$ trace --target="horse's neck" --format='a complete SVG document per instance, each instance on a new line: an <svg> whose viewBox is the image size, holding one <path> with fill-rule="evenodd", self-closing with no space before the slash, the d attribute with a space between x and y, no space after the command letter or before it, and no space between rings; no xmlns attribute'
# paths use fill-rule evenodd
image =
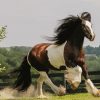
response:
<svg viewBox="0 0 100 100"><path fill-rule="evenodd" d="M65 64L68 66L74 66L78 63L76 63L78 59L79 57L80 59L80 57L82 53L81 53L83 49L82 47L80 48L75 46L77 45L72 45L67 42L65 46L64 52Z"/></svg>
<svg viewBox="0 0 100 100"><path fill-rule="evenodd" d="M76 39L74 39L70 40L72 41L67 41L65 47L64 51L65 49L65 56L68 57L72 56L76 58L75 59L77 58L83 48L84 37L80 39L77 39L74 37L72 37ZM74 58L73 57L73 59L74 59Z"/></svg>
<svg viewBox="0 0 100 100"><path fill-rule="evenodd" d="M74 31L68 41L72 47L76 47L77 49L81 49L83 47L84 39L84 33L81 29L81 26L78 26Z"/></svg>
<svg viewBox="0 0 100 100"><path fill-rule="evenodd" d="M72 49L74 47L78 49L81 49L83 46L84 40L84 36L79 36L79 34L75 35L74 37L74 35L69 39L71 40L66 41L70 44L68 45L71 45Z"/></svg>

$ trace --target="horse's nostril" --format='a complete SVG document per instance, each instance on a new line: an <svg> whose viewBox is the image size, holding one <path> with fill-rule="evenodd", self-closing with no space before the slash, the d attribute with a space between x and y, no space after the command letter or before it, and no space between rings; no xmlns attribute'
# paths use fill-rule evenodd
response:
<svg viewBox="0 0 100 100"><path fill-rule="evenodd" d="M90 35L90 39L92 39L92 35Z"/></svg>
<svg viewBox="0 0 100 100"><path fill-rule="evenodd" d="M95 37L95 36L90 35L90 40L93 41Z"/></svg>

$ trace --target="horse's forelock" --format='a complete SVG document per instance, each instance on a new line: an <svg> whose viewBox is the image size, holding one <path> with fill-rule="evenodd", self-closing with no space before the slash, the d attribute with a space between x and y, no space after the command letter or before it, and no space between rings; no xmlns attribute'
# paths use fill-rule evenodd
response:
<svg viewBox="0 0 100 100"><path fill-rule="evenodd" d="M87 20L91 22L91 14L88 12L84 12L81 14L81 18Z"/></svg>

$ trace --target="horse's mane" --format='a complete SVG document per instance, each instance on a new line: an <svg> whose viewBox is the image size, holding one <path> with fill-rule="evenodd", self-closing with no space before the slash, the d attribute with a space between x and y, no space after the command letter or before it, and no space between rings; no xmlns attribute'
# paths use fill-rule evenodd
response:
<svg viewBox="0 0 100 100"><path fill-rule="evenodd" d="M61 24L59 25L55 31L55 33L54 37L47 37L48 40L53 41L54 41L55 44L60 45L64 43L64 42L69 40L72 35L75 34L75 30L78 26L79 25L81 24L82 20L83 18L83 20L87 20L91 22L91 14L87 12L83 12L81 15L81 17L77 16L70 15L70 16L64 19L60 20Z"/></svg>
<svg viewBox="0 0 100 100"><path fill-rule="evenodd" d="M61 24L55 31L56 35L51 39L56 42L54 43L60 45L62 44L69 39L72 34L74 33L75 29L79 23L80 22L80 18L77 16L72 16L72 15L69 17L61 20Z"/></svg>

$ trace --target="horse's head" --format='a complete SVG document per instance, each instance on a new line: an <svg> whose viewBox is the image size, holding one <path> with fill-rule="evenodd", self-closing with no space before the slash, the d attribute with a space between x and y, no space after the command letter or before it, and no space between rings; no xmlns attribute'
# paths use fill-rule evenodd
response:
<svg viewBox="0 0 100 100"><path fill-rule="evenodd" d="M81 67L77 66L73 68L67 68L67 70L65 70L65 78L67 81L71 86L74 91L77 87L78 88L79 85L81 81L81 77L82 71Z"/></svg>
<svg viewBox="0 0 100 100"><path fill-rule="evenodd" d="M91 41L93 41L95 37L95 35L93 31L91 21L91 17L90 13L86 12L83 12L80 18L83 32L86 37Z"/></svg>

